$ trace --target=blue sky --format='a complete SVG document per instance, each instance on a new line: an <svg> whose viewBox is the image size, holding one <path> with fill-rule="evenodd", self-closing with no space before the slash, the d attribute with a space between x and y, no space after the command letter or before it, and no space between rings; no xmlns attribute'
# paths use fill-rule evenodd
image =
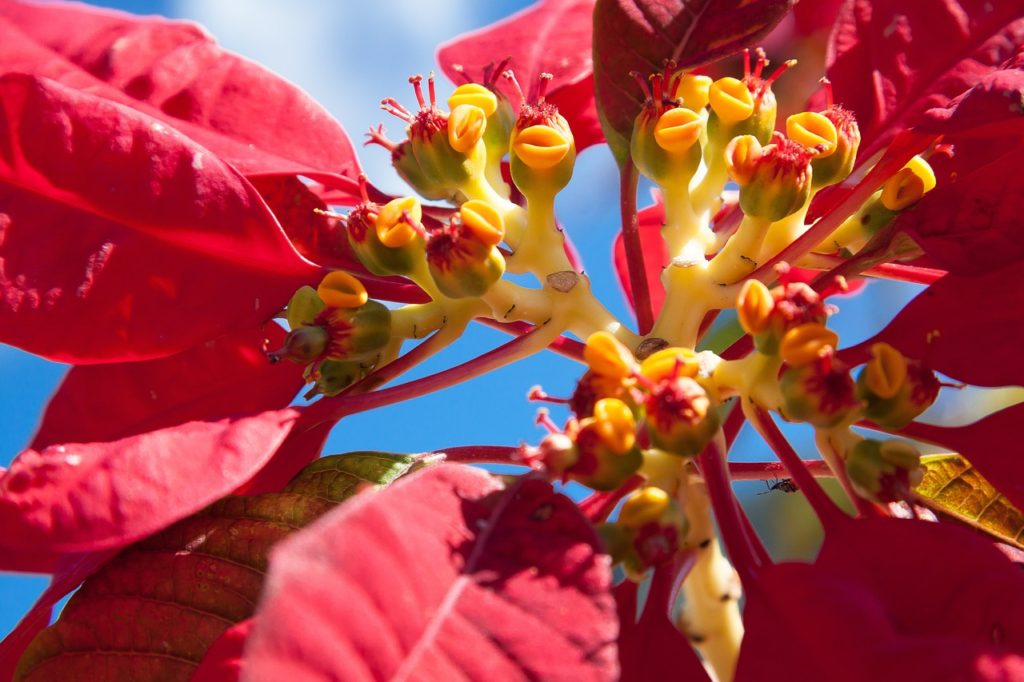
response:
<svg viewBox="0 0 1024 682"><path fill-rule="evenodd" d="M376 107L383 96L394 96L408 103L412 99L407 76L432 69L435 46L445 39L490 22L530 3L502 2L387 0L335 3L304 0L282 3L271 0L183 0L176 2L104 2L100 4L200 21L227 47L264 64L302 86L339 118L357 143L369 127L383 121L397 137L403 127ZM417 452L467 444L513 444L538 440L542 433L532 422L536 407L524 399L529 388L542 381L550 394L569 394L579 368L561 357L546 353L457 388L408 403L346 419L333 433L326 449L330 453L369 449ZM581 154L573 182L559 199L560 214L572 239L579 247L599 297L626 320L628 313L611 271L610 245L617 228L616 169L608 151L603 146ZM0 463L7 463L29 440L47 399L59 382L66 368L0 344ZM877 296L840 301L843 309L836 320L845 344L860 340L894 313L911 295L907 288L889 287ZM10 629L47 583L44 577L0 576L0 634ZM433 372L469 358L508 339L503 334L475 326L465 339L419 370L418 374ZM383 150L372 148L360 151L361 161L371 178L386 189L400 190ZM763 444L749 438L739 444L746 456L768 458ZM800 504L799 495L750 498L757 504ZM748 483L745 491L751 495L764 487Z"/></svg>

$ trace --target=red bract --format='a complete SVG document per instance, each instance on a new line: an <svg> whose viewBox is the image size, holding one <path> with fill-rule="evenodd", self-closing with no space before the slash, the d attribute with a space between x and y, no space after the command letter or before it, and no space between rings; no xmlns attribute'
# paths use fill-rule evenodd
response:
<svg viewBox="0 0 1024 682"><path fill-rule="evenodd" d="M446 75L457 84L464 80L455 66L460 66L466 76L478 82L484 81L484 67L493 67L506 58L518 81L527 89L535 87L541 73L548 72L554 77L547 87L546 99L557 106L572 128L577 149L581 150L604 140L594 104L592 68L590 45L591 41L593 0L543 0L532 7L502 21L443 44L438 48L437 59ZM518 94L503 78L498 78L497 85L509 98L515 107L519 107Z"/></svg>
<svg viewBox="0 0 1024 682"><path fill-rule="evenodd" d="M522 479L506 490L487 473L444 464L415 475L379 494L368 493L277 548L272 559L273 567L257 624L247 647L246 680L393 679L449 679L456 674L467 680L515 679L522 676L539 679L615 680L614 641L616 632L607 558L598 553L596 535L572 503L539 480ZM305 636L311 624L318 629L318 637Z"/></svg>
<svg viewBox="0 0 1024 682"><path fill-rule="evenodd" d="M963 530L944 525L887 519L846 520L828 528L825 543L815 564L782 564L767 568L750 587L745 619L747 627L736 680L830 679L839 681L920 679L969 681L1010 680L1024 674L1024 630L1023 577L1017 567L989 543Z"/></svg>
<svg viewBox="0 0 1024 682"><path fill-rule="evenodd" d="M699 66L736 52L760 39L778 23L794 3L790 0L735 0L695 3L678 0L598 0L595 10L594 64L596 95L602 111L605 134L620 164L628 156L629 140L635 118L643 106L644 94L630 73L637 72L643 76L661 69L663 60L671 58L679 68Z"/></svg>
<svg viewBox="0 0 1024 682"><path fill-rule="evenodd" d="M293 289L317 271L297 254L255 191L235 170L198 145L147 115L47 80L17 74L0 78L3 112L0 124L2 214L3 298L0 320L4 340L55 359L77 362L144 359L177 352L233 328L265 321L285 302Z"/></svg>
<svg viewBox="0 0 1024 682"><path fill-rule="evenodd" d="M290 431L298 412L287 408L238 419L188 423L125 438L111 443L69 444L22 452L0 480L0 513L5 531L2 542L5 565L29 571L20 560L23 553L36 559L35 570L51 572L55 559L66 554L88 552L122 546L152 533L222 497L253 476L269 460ZM199 475L208 471L218 471L218 476Z"/></svg>
<svg viewBox="0 0 1024 682"><path fill-rule="evenodd" d="M169 123L246 174L287 174L325 175L354 191L354 181L359 169L351 144L341 126L319 105L298 88L265 69L218 46L212 38L195 24L68 4L35 4L9 2L0 7L0 16L11 22L4 27L6 47L0 49L0 66L4 71L27 70L136 108ZM110 87L94 87L99 80Z"/></svg>

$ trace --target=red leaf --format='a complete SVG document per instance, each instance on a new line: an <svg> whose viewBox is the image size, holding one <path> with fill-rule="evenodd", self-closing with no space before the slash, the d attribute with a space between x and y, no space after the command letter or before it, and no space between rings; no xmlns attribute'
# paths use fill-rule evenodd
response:
<svg viewBox="0 0 1024 682"><path fill-rule="evenodd" d="M614 588L620 623L620 630L618 644L620 666L622 670L621 682L645 682L664 678L666 671L672 671L673 679L695 682L709 679L704 668L687 639L669 619L669 606L674 599L673 570L662 569L655 571L641 617L637 618L638 585L628 580Z"/></svg>
<svg viewBox="0 0 1024 682"><path fill-rule="evenodd" d="M200 665L193 673L189 682L236 682L241 679L243 663L243 653L248 637L255 625L255 619L251 618L238 623L224 632L211 646Z"/></svg>
<svg viewBox="0 0 1024 682"><path fill-rule="evenodd" d="M661 234L661 228L664 222L664 206L660 195L656 193L655 198L656 203L643 209L638 212L638 230L644 256L644 262L653 311L657 314L664 302L665 290L661 278L662 270L669 265L669 257L667 248ZM623 239L620 232L616 237L613 248L613 262L618 279L629 305L633 307L633 297Z"/></svg>
<svg viewBox="0 0 1024 682"><path fill-rule="evenodd" d="M537 479L522 479L504 492L498 480L475 468L439 464L398 483L385 491L360 497L278 546L272 554L270 578L247 651L250 680L302 680L456 679L470 680L529 679L611 680L616 677L614 642L616 631L608 558L599 554L597 537L570 501Z"/></svg>
<svg viewBox="0 0 1024 682"><path fill-rule="evenodd" d="M828 73L836 100L855 113L862 134L861 159L867 159L889 142L899 130L920 124L929 109L946 105L1015 53L1018 46L1024 42L1024 8L1018 2L991 2L987 0L961 0L957 2L936 2L930 0L849 0L840 13L829 46Z"/></svg>
<svg viewBox="0 0 1024 682"><path fill-rule="evenodd" d="M509 65L524 89L534 89L542 72L552 73L553 78L547 89L546 99L557 106L572 128L577 149L581 150L603 140L594 105L591 54L592 12L594 0L541 0L534 5L499 22L457 37L439 47L437 58L445 74L456 83L463 82L454 66L461 65L466 75L478 82L483 82L484 68L510 57ZM519 96L503 78L496 84L517 107Z"/></svg>
<svg viewBox="0 0 1024 682"><path fill-rule="evenodd" d="M143 114L46 80L19 75L0 77L0 234L0 293L0 328L3 340L53 359L77 362L145 359L174 353L229 330L265 321L284 304L293 290L318 272L296 253L254 189L239 174L206 150Z"/></svg>
<svg viewBox="0 0 1024 682"><path fill-rule="evenodd" d="M1024 363L1020 362L1020 339L1024 338L1024 319L1019 312L1024 296L1024 281L1014 267L975 277L947 275L916 296L877 336L840 353L844 360L857 364L866 361L871 344L882 341L889 343L909 357L923 360L931 367L959 381L981 386L1024 385Z"/></svg>
<svg viewBox="0 0 1024 682"><path fill-rule="evenodd" d="M1020 452L1012 447L1020 435L1021 425L1024 421L1024 402L998 412L978 421L962 427L943 427L914 422L900 432L915 439L934 442L962 455L990 482L1019 509L1024 507L1024 473L1020 464Z"/></svg>
<svg viewBox="0 0 1024 682"><path fill-rule="evenodd" d="M125 103L172 124L246 174L279 173L319 175L342 174L353 180L360 173L355 153L343 128L318 104L298 88L260 66L221 48L201 27L189 22L172 21L158 17L135 17L125 13L72 4L35 4L8 2L0 4L0 17L6 18L38 46L30 59L23 44L18 51L0 49L2 71L20 70L55 78L61 73L71 87L88 88L94 94ZM110 85L110 89L97 90L90 85L96 78ZM5 27L5 42L10 31Z"/></svg>
<svg viewBox="0 0 1024 682"><path fill-rule="evenodd" d="M270 364L263 351L264 347L275 349L282 345L285 333L277 324L268 324L264 330L253 329L219 338L177 355L150 361L73 367L51 399L31 447L37 449L60 443L110 441L195 420L210 420L286 407L304 384L301 368L292 363Z"/></svg>
<svg viewBox="0 0 1024 682"><path fill-rule="evenodd" d="M44 572L52 570L52 558L67 554L124 546L195 512L233 490L254 475L276 451L292 427L298 411L287 408L232 420L188 423L111 442L52 446L41 451L27 450L20 454L0 480L0 525L4 530L0 563L5 568L18 559L19 552L52 557L36 569Z"/></svg>
<svg viewBox="0 0 1024 682"><path fill-rule="evenodd" d="M1024 672L1024 658L1018 654L1024 643L1024 578L1019 569L988 542L958 527L923 522L875 518L846 522L830 530L815 565L783 564L765 569L748 589L745 619L747 626L736 677L737 682L803 679L826 679L840 681L920 679L966 681L1019 679Z"/></svg>
<svg viewBox="0 0 1024 682"><path fill-rule="evenodd" d="M1017 55L998 69L987 74L969 89L950 101L948 106L930 109L926 114L921 127L926 130L963 137L991 137L1019 133L1024 125L1020 103L1024 97L1024 50L1019 46Z"/></svg>
<svg viewBox="0 0 1024 682"><path fill-rule="evenodd" d="M769 32L785 15L795 0L597 0L594 12L594 63L596 98L609 144L620 163L627 157L634 121L644 103L644 94L630 74L635 70L644 75L663 69L664 60L673 59L680 68L699 66L726 56L754 43Z"/></svg>

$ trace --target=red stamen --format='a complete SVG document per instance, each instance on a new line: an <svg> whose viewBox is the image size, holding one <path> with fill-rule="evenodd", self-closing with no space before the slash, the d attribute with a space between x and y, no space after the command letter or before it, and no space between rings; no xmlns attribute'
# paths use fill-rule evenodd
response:
<svg viewBox="0 0 1024 682"><path fill-rule="evenodd" d="M458 78L462 80L462 84L468 84L473 82L466 72L464 66L460 64L453 64L451 68L457 74Z"/></svg>
<svg viewBox="0 0 1024 682"><path fill-rule="evenodd" d="M414 122L415 119L412 113L409 111L395 99L390 97L382 100L380 105L383 110L410 124Z"/></svg>
<svg viewBox="0 0 1024 682"><path fill-rule="evenodd" d="M629 75L637 82L645 96L645 101L649 102L653 101L651 91L647 80L637 71L631 71Z"/></svg>
<svg viewBox="0 0 1024 682"><path fill-rule="evenodd" d="M371 203L368 194L368 179L365 173L360 173L358 177L358 184L361 198L364 203Z"/></svg>
<svg viewBox="0 0 1024 682"><path fill-rule="evenodd" d="M436 108L436 99L435 76L434 72L430 70L428 77L428 85L429 99L431 108Z"/></svg>
<svg viewBox="0 0 1024 682"><path fill-rule="evenodd" d="M427 236L426 230L421 222L417 220L410 214L408 210L403 210L402 215L402 220L412 227L417 233L424 237Z"/></svg>
<svg viewBox="0 0 1024 682"><path fill-rule="evenodd" d="M765 68L769 65L769 61L763 48L759 47L756 49L757 59L754 72L754 79L760 79Z"/></svg>
<svg viewBox="0 0 1024 682"><path fill-rule="evenodd" d="M818 82L823 86L825 92L827 109L831 109L834 105L833 92L831 81L826 77L821 77Z"/></svg>
<svg viewBox="0 0 1024 682"><path fill-rule="evenodd" d="M364 144L364 145L376 144L392 152L397 148L397 144L386 137L384 126L381 124L375 129L371 127L367 134L368 138Z"/></svg>
<svg viewBox="0 0 1024 682"><path fill-rule="evenodd" d="M749 48L744 48L743 52L744 72L744 80L748 80L751 75L751 69L750 52Z"/></svg>
<svg viewBox="0 0 1024 682"><path fill-rule="evenodd" d="M523 90L511 69L508 69L502 72L502 77L509 81L520 98L521 103L525 104L527 100Z"/></svg>
<svg viewBox="0 0 1024 682"><path fill-rule="evenodd" d="M776 69L761 85L758 90L757 97L760 98L783 73L797 64L797 59L790 59L785 62ZM767 61L764 62L767 66Z"/></svg>
<svg viewBox="0 0 1024 682"><path fill-rule="evenodd" d="M538 104L543 103L548 86L553 78L553 74L546 72L544 72L539 75L539 80L536 100Z"/></svg>
<svg viewBox="0 0 1024 682"><path fill-rule="evenodd" d="M530 390L527 396L527 399L532 402L545 402L555 404L569 404L571 400L564 398L560 398L554 397L548 394L539 386L533 386Z"/></svg>
<svg viewBox="0 0 1024 682"><path fill-rule="evenodd" d="M539 409L535 421L536 424L542 426L551 433L561 433L561 431L555 422L551 419L547 409Z"/></svg>
<svg viewBox="0 0 1024 682"><path fill-rule="evenodd" d="M422 110L426 108L426 104L421 84L423 77L418 74L413 76L409 77L409 82L413 85L416 98L420 108Z"/></svg>
<svg viewBox="0 0 1024 682"><path fill-rule="evenodd" d="M671 59L667 59L664 64L663 77L663 84L666 86L671 86L673 80L673 73L676 69L677 63ZM670 98L674 96L675 91L672 87L668 87L666 96Z"/></svg>
<svg viewBox="0 0 1024 682"><path fill-rule="evenodd" d="M660 105L664 98L663 83L663 78L661 74L653 74L649 77L652 84L652 90L653 100L656 106L660 106Z"/></svg>

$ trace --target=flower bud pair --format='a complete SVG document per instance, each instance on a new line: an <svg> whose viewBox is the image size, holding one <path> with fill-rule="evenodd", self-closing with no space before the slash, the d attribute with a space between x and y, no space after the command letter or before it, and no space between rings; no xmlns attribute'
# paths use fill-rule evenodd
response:
<svg viewBox="0 0 1024 682"><path fill-rule="evenodd" d="M772 143L764 146L752 135L742 135L731 140L725 150L726 164L730 174L740 187L740 205L745 215L776 221L794 213L806 204L810 197L812 173L810 163L812 152L802 145L792 141L776 132L772 138Z"/></svg>
<svg viewBox="0 0 1024 682"><path fill-rule="evenodd" d="M779 386L783 399L784 416L787 420L806 422L817 428L831 428L846 419L860 404L855 394L855 387L847 366L836 359L831 352L826 352L806 364L788 367L782 375Z"/></svg>
<svg viewBox="0 0 1024 682"><path fill-rule="evenodd" d="M502 217L490 204L479 200L472 200L463 204L459 211L454 214L449 224L433 231L428 235L426 246L426 257L431 277L442 293L452 298L459 298L483 295L505 272L505 261L497 246L504 238L504 225Z"/></svg>
<svg viewBox="0 0 1024 682"><path fill-rule="evenodd" d="M870 440L861 440L845 456L845 467L848 478L856 491L864 497L882 503L886 503L905 500L912 489L918 485L924 477L920 462L920 453L909 443L897 440L884 441Z"/></svg>
<svg viewBox="0 0 1024 682"><path fill-rule="evenodd" d="M616 522L601 530L613 560L620 562L631 576L639 578L648 569L666 564L674 558L683 545L689 528L689 524L678 503L662 489L652 486L645 486L630 494L624 502Z"/></svg>
<svg viewBox="0 0 1024 682"><path fill-rule="evenodd" d="M761 281L751 279L744 283L737 300L737 311L739 323L746 333L752 335L758 351L767 355L774 355L779 352L779 346L785 334L794 327L811 323L823 325L829 313L829 309L815 290L803 282L790 282L769 290Z"/></svg>

